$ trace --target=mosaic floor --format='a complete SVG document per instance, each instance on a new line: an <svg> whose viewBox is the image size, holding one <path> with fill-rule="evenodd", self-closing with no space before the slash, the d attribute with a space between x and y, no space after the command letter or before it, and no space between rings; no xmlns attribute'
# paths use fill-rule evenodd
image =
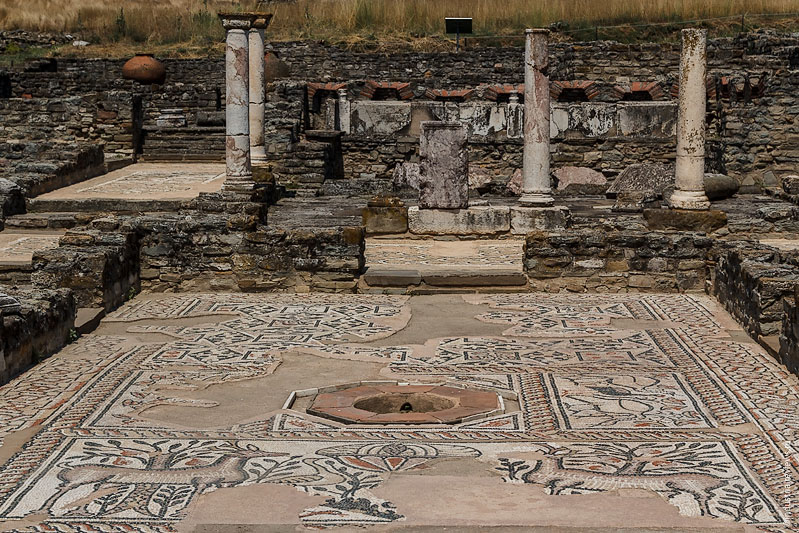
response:
<svg viewBox="0 0 799 533"><path fill-rule="evenodd" d="M59 240L64 232L45 232L39 231L25 232L11 231L7 230L0 232L0 263L30 263L34 252L40 250L44 250L58 247Z"/></svg>
<svg viewBox="0 0 799 533"><path fill-rule="evenodd" d="M219 190L224 180L224 165L212 163L137 163L111 172L107 174L39 196L38 200L95 199L120 198L142 200L173 199L192 199L202 192L215 192Z"/></svg>
<svg viewBox="0 0 799 533"><path fill-rule="evenodd" d="M767 357L709 297L678 295L555 295L527 294L404 296L352 295L185 295L140 296L104 320L99 329L0 389L0 531L232 531L266 531L255 524L274 526L269 531L363 526L418 527L603 527L632 531L669 526L669 531L795 531L799 526L799 381ZM445 384L497 392L504 400L504 413L455 425L349 426L306 414L300 398L334 385L371 380Z"/></svg>

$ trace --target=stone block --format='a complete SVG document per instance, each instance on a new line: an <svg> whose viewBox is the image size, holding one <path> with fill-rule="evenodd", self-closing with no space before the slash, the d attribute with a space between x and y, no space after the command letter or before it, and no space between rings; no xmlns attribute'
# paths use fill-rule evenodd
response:
<svg viewBox="0 0 799 533"><path fill-rule="evenodd" d="M487 206L473 207L466 209L422 209L415 206L408 209L408 223L411 233L431 235L484 235L510 232L510 208L505 206Z"/></svg>
<svg viewBox="0 0 799 533"><path fill-rule="evenodd" d="M727 215L721 210L696 210L662 209L645 209L643 215L650 230L666 230L689 231L711 233L727 225Z"/></svg>
<svg viewBox="0 0 799 533"><path fill-rule="evenodd" d="M468 160L467 131L465 126L456 122L425 121L421 125L420 148L420 172L419 207L426 209L462 209L468 207Z"/></svg>
<svg viewBox="0 0 799 533"><path fill-rule="evenodd" d="M554 171L553 173L558 182L557 190L577 194L604 194L607 187L607 180L603 174L587 167L565 166Z"/></svg>
<svg viewBox="0 0 799 533"><path fill-rule="evenodd" d="M782 178L781 183L783 189L787 194L794 195L799 195L799 176L795 175L790 175Z"/></svg>
<svg viewBox="0 0 799 533"><path fill-rule="evenodd" d="M510 207L510 231L514 234L525 234L538 231L561 230L571 226L571 214L568 208L560 206L543 208L515 207Z"/></svg>
<svg viewBox="0 0 799 533"><path fill-rule="evenodd" d="M611 196L626 192L645 192L659 196L663 194L664 189L673 186L675 178L674 175L674 167L670 165L644 163L640 164L633 164L623 170L608 189L607 194Z"/></svg>
<svg viewBox="0 0 799 533"><path fill-rule="evenodd" d="M406 233L408 230L408 207L366 207L362 209L362 222L366 230L367 235L380 234Z"/></svg>
<svg viewBox="0 0 799 533"><path fill-rule="evenodd" d="M527 284L527 276L522 272L512 270L499 270L483 272L441 271L436 271L423 274L422 279L428 285L442 287L453 287L476 286L480 287L493 286L519 286Z"/></svg>
<svg viewBox="0 0 799 533"><path fill-rule="evenodd" d="M723 174L708 173L704 175L704 187L705 193L709 200L719 200L731 197L738 192L740 185L737 179Z"/></svg>
<svg viewBox="0 0 799 533"><path fill-rule="evenodd" d="M364 275L364 280L368 285L378 287L406 287L412 285L420 285L422 278L420 272L412 269L404 270L370 267Z"/></svg>

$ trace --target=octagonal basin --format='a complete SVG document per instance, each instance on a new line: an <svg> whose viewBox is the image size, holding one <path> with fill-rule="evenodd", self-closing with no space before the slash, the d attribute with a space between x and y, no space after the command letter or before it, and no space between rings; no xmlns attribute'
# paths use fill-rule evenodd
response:
<svg viewBox="0 0 799 533"><path fill-rule="evenodd" d="M492 415L501 411L502 405L496 392L465 389L440 385L410 385L378 384L376 385L360 385L331 392L321 393L316 396L306 411L310 414L350 424L454 424L469 419Z"/></svg>

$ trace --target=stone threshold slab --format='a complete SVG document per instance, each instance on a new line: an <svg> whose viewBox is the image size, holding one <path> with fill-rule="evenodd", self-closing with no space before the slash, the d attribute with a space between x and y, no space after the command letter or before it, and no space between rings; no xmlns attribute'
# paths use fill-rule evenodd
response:
<svg viewBox="0 0 799 533"><path fill-rule="evenodd" d="M430 270L420 269L391 269L370 267L362 278L371 287L399 287L418 286L423 283L430 286L439 287L473 287L496 286L519 286L526 285L528 280L524 273L516 269L473 269L450 271L435 268Z"/></svg>

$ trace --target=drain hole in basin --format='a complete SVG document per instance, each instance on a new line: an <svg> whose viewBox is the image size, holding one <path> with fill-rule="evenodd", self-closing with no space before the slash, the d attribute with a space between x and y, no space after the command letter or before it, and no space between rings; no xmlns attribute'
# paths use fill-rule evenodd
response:
<svg viewBox="0 0 799 533"><path fill-rule="evenodd" d="M449 409L455 406L455 402L443 397L431 394L419 393L412 393L408 394L383 394L367 398L359 401L354 404L355 408L379 414L400 413L412 412L419 413L423 413L439 411Z"/></svg>

